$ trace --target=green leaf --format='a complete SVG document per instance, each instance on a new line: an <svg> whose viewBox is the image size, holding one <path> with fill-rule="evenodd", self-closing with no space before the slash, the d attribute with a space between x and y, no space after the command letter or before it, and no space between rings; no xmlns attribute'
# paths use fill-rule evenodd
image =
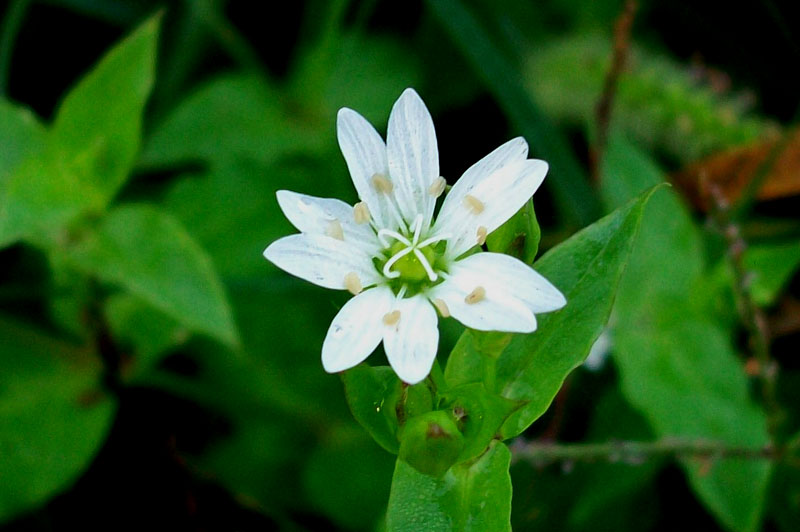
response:
<svg viewBox="0 0 800 532"><path fill-rule="evenodd" d="M0 407L0 479L0 521L5 521L44 502L70 486L86 469L107 435L115 410L114 402L100 389L100 365L90 354L50 338L19 323L0 318Z"/></svg>
<svg viewBox="0 0 800 532"><path fill-rule="evenodd" d="M220 164L236 159L251 159L264 164L273 162L279 157L289 153L317 149L319 137L308 125L290 118L283 108L284 99L280 92L265 82L261 77L246 74L222 75L200 87L176 108L152 133L147 141L139 163L142 167L153 168L166 167L189 163Z"/></svg>
<svg viewBox="0 0 800 532"><path fill-rule="evenodd" d="M428 4L454 42L464 53L515 126L531 144L537 156L547 160L551 167L548 186L552 186L556 202L567 221L579 228L595 220L600 211L600 207L584 173L563 134L553 126L531 99L522 83L519 70L493 42L479 21L460 0L428 0Z"/></svg>
<svg viewBox="0 0 800 532"><path fill-rule="evenodd" d="M391 453L397 454L399 450L397 435L398 424L395 409L395 403L389 399L399 395L401 383L392 369L388 366L372 367L366 364L362 364L341 374L348 404L355 419L365 428L378 444Z"/></svg>
<svg viewBox="0 0 800 532"><path fill-rule="evenodd" d="M46 143L46 130L33 113L26 109L0 97L0 145L3 151L0 160L0 190L15 166L24 160L41 151Z"/></svg>
<svg viewBox="0 0 800 532"><path fill-rule="evenodd" d="M51 140L80 171L84 185L97 191L105 204L112 198L127 179L139 148L144 108L154 83L156 51L161 16L157 15L149 19L114 47L69 93L58 110L53 126Z"/></svg>
<svg viewBox="0 0 800 532"><path fill-rule="evenodd" d="M225 293L208 256L177 221L167 214L151 206L135 205L116 208L110 212L96 232L87 237L70 251L70 259L85 272L107 282L117 284L165 313L192 330L205 333L232 346L238 342L236 329Z"/></svg>
<svg viewBox="0 0 800 532"><path fill-rule="evenodd" d="M765 244L753 246L746 250L743 259L743 265L746 271L753 275L749 288L751 296L756 304L764 307L772 305L780 295L785 287L800 264L800 241L792 241L778 244Z"/></svg>
<svg viewBox="0 0 800 532"><path fill-rule="evenodd" d="M538 316L539 330L527 335L507 335L491 333L468 332L464 334L451 355L445 375L451 385L483 381L490 390L508 399L527 403L507 420L501 432L504 439L520 434L547 409L567 375L585 359L591 347L606 325L620 279L636 236L644 208L654 190L650 190L616 211L578 233L544 255L535 268L565 294L567 306L558 312Z"/></svg>
<svg viewBox="0 0 800 532"><path fill-rule="evenodd" d="M494 442L483 456L474 462L453 466L441 480L422 474L398 458L393 478L387 514L387 532L404 532L412 530L424 530L428 532L477 532L490 531L495 532L510 531L511 496L512 490L510 477L508 471L511 455L507 447L500 442Z"/></svg>
<svg viewBox="0 0 800 532"><path fill-rule="evenodd" d="M160 17L156 16L146 22L109 52L100 62L67 96L59 110L45 147L34 157L27 157L15 166L13 173L4 179L0 178L0 247L23 238L42 247L55 247L68 240L64 225L84 212L101 212L123 184L129 173L138 148L144 106L154 79L156 45Z"/></svg>
<svg viewBox="0 0 800 532"><path fill-rule="evenodd" d="M157 365L160 360L172 349L186 342L189 336L189 330L171 317L159 311L137 297L129 293L116 293L105 302L104 309L105 316L116 342L134 354L132 361L122 368L123 378L127 380L134 379Z"/></svg>
<svg viewBox="0 0 800 532"><path fill-rule="evenodd" d="M534 209L532 201L528 201L514 216L488 236L486 243L489 251L507 254L515 257L531 265L536 257L541 236L541 230Z"/></svg>
<svg viewBox="0 0 800 532"><path fill-rule="evenodd" d="M642 222L642 235L620 287L616 306L617 324L613 333L614 359L619 370L623 394L630 403L643 414L658 437L684 437L726 442L732 445L759 446L768 443L765 415L750 401L747 380L733 348L733 331L710 316L703 303L707 298L703 291L714 289L704 270L700 233L683 205L671 194L661 196L653 202ZM692 487L700 499L727 529L741 531L757 530L761 518L770 470L768 462L736 459L701 461L686 458L682 462ZM610 202L617 203L660 180L658 169L624 139L611 137L604 166L604 191Z"/></svg>

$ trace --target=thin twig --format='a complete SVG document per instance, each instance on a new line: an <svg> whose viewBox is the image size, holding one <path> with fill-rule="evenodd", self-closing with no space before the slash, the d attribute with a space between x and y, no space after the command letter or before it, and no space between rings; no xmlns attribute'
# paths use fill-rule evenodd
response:
<svg viewBox="0 0 800 532"><path fill-rule="evenodd" d="M615 441L600 443L559 444L539 441L527 441L519 438L510 445L514 461L525 461L540 466L563 461L606 462L638 465L649 459L664 457L690 457L716 459L780 460L791 456L797 449L797 445L777 448L770 445L758 446L734 445L722 442L708 440L672 438L649 442L635 441Z"/></svg>
<svg viewBox="0 0 800 532"><path fill-rule="evenodd" d="M770 434L775 435L781 418L781 411L777 396L777 382L778 366L771 357L768 326L765 315L752 299L749 288L751 277L746 270L743 261L743 256L747 246L742 236L741 229L731 218L731 208L719 187L713 183L705 183L708 189L708 195L711 200L710 216L713 223L725 239L728 247L728 256L733 273L733 289L740 320L748 332L750 346L755 364L749 373L759 376L761 383L761 391L767 413Z"/></svg>
<svg viewBox="0 0 800 532"><path fill-rule="evenodd" d="M631 32L638 5L637 0L626 0L622 11L616 20L614 27L612 64L606 75L602 92L595 109L596 133L596 141L594 147L590 151L591 168L593 181L596 183L600 181L602 159L606 147L614 102L619 78L625 67L629 53Z"/></svg>

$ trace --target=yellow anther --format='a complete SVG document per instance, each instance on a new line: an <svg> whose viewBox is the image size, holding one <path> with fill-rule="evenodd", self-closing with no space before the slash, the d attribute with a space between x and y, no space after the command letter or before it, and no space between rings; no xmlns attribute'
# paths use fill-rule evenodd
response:
<svg viewBox="0 0 800 532"><path fill-rule="evenodd" d="M441 298L437 298L433 300L433 305L437 308L441 316L444 318L450 317L450 312L444 300L440 299Z"/></svg>
<svg viewBox="0 0 800 532"><path fill-rule="evenodd" d="M484 204L477 198L468 194L464 196L463 202L466 207L471 210L473 214L479 214L483 212L484 208Z"/></svg>
<svg viewBox="0 0 800 532"><path fill-rule="evenodd" d="M335 220L330 221L326 229L325 234L330 237L340 240L344 240L343 228L338 220L334 219Z"/></svg>
<svg viewBox="0 0 800 532"><path fill-rule="evenodd" d="M358 276L355 272L350 272L345 275L344 280L344 287L350 292L354 295L359 294L363 289L362 285Z"/></svg>
<svg viewBox="0 0 800 532"><path fill-rule="evenodd" d="M384 315L382 320L385 325L390 326L397 324L400 320L401 314L399 310L394 310L389 312Z"/></svg>
<svg viewBox="0 0 800 532"><path fill-rule="evenodd" d="M479 245L483 245L486 241L487 236L488 232L487 228L484 226L479 226L477 230L477 244Z"/></svg>
<svg viewBox="0 0 800 532"><path fill-rule="evenodd" d="M471 293L465 297L465 302L468 304L475 304L479 302L485 298L486 290L481 286L477 286Z"/></svg>
<svg viewBox="0 0 800 532"><path fill-rule="evenodd" d="M377 173L372 176L372 184L378 191L388 195L393 191L393 184L384 174Z"/></svg>
<svg viewBox="0 0 800 532"><path fill-rule="evenodd" d="M431 185L428 190L429 194L435 198L437 198L441 196L445 190L447 184L445 178L440 175Z"/></svg>
<svg viewBox="0 0 800 532"><path fill-rule="evenodd" d="M368 207L365 202L359 202L354 205L353 209L353 213L354 219L356 224L363 224L368 222L370 218L370 213Z"/></svg>

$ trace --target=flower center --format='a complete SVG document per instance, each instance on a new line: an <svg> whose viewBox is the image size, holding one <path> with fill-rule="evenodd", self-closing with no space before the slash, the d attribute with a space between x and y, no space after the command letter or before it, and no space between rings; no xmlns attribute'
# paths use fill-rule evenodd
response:
<svg viewBox="0 0 800 532"><path fill-rule="evenodd" d="M415 282L419 282L429 278L429 272L433 272L433 281L438 277L432 266L435 263L436 255L434 251L430 246L420 249L407 246L401 242L396 242L391 247L389 252L392 257L400 255L397 261L395 261L390 270L399 274L398 278L406 281ZM404 251L409 249L412 251L404 253Z"/></svg>
<svg viewBox="0 0 800 532"><path fill-rule="evenodd" d="M439 235L421 240L423 218L420 213L413 222L411 234L403 234L387 229L381 229L378 233L378 237L384 247L388 257L381 266L381 271L386 278L400 280L404 286L407 283L417 284L425 281L436 282L439 278L437 263L442 255L442 245L434 245L447 239L449 235Z"/></svg>

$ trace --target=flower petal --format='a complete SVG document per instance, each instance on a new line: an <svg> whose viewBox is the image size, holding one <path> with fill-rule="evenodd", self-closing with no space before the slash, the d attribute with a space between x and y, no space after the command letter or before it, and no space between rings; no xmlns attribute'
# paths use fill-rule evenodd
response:
<svg viewBox="0 0 800 532"><path fill-rule="evenodd" d="M352 272L356 274L362 286L366 287L377 283L381 278L368 255L351 244L323 235L297 234L284 237L270 244L264 252L264 256L280 268L293 275L320 286L333 289L345 289L345 276Z"/></svg>
<svg viewBox="0 0 800 532"><path fill-rule="evenodd" d="M332 322L322 346L322 363L325 370L329 373L339 372L354 367L366 359L375 349L383 338L382 318L392 307L394 300L393 292L387 286L379 286L365 291L350 299L339 311Z"/></svg>
<svg viewBox="0 0 800 532"><path fill-rule="evenodd" d="M409 384L415 384L421 381L429 374L438 349L438 320L432 305L421 295L417 295L410 298L396 300L393 309L400 312L399 320L390 325L383 323L384 346L389 363L400 379Z"/></svg>
<svg viewBox="0 0 800 532"><path fill-rule="evenodd" d="M453 275L463 276L468 274L477 279L482 279L488 290L501 291L525 304L533 313L540 313L554 311L565 306L566 300L562 293L546 279L532 268L514 257L497 253L484 252L471 255L453 264L451 270Z"/></svg>
<svg viewBox="0 0 800 532"><path fill-rule="evenodd" d="M503 144L481 159L465 171L446 196L439 214L439 219L444 219L449 217L457 210L461 208L466 195L472 193L475 186L498 170L511 163L526 160L528 153L528 145L523 137L517 137Z"/></svg>
<svg viewBox="0 0 800 532"><path fill-rule="evenodd" d="M353 208L346 203L337 199L320 198L285 190L279 190L276 195L280 206L287 219L301 232L311 234L328 235L335 224L341 227L343 240L352 244L372 255L380 252L381 247L374 232L368 224L356 224L353 213Z"/></svg>
<svg viewBox="0 0 800 532"><path fill-rule="evenodd" d="M387 196L376 188L372 181L374 174L380 174L385 176L389 174L387 159L386 146L382 138L370 123L358 113L348 108L343 108L338 112L337 121L337 138L359 198L367 204L371 215L379 227L384 228L396 229L397 225L392 218Z"/></svg>
<svg viewBox="0 0 800 532"><path fill-rule="evenodd" d="M437 142L433 122L428 110L415 90L408 88L395 103L390 115L387 134L387 151L389 172L393 181L396 199L402 215L410 227L418 213L423 215L423 226L426 230L430 226L436 199L429 191L430 187L439 176L439 162Z"/></svg>
<svg viewBox="0 0 800 532"><path fill-rule="evenodd" d="M526 160L509 163L473 185L468 198L466 194L460 198L446 199L445 203L448 207L448 212L443 212L439 215L433 234L450 234L446 251L447 258L453 260L477 244L478 227L485 227L488 234L494 231L520 209L538 188L544 179L548 169L547 163L540 160Z"/></svg>
<svg viewBox="0 0 800 532"><path fill-rule="evenodd" d="M489 286L484 277L479 277L468 271L452 274L447 280L429 291L428 296L432 301L439 299L445 303L452 317L456 319L466 326L477 330L528 333L533 332L537 326L534 314L523 304L503 291L496 290ZM468 296L481 286L485 291L481 300L471 303L467 303Z"/></svg>

